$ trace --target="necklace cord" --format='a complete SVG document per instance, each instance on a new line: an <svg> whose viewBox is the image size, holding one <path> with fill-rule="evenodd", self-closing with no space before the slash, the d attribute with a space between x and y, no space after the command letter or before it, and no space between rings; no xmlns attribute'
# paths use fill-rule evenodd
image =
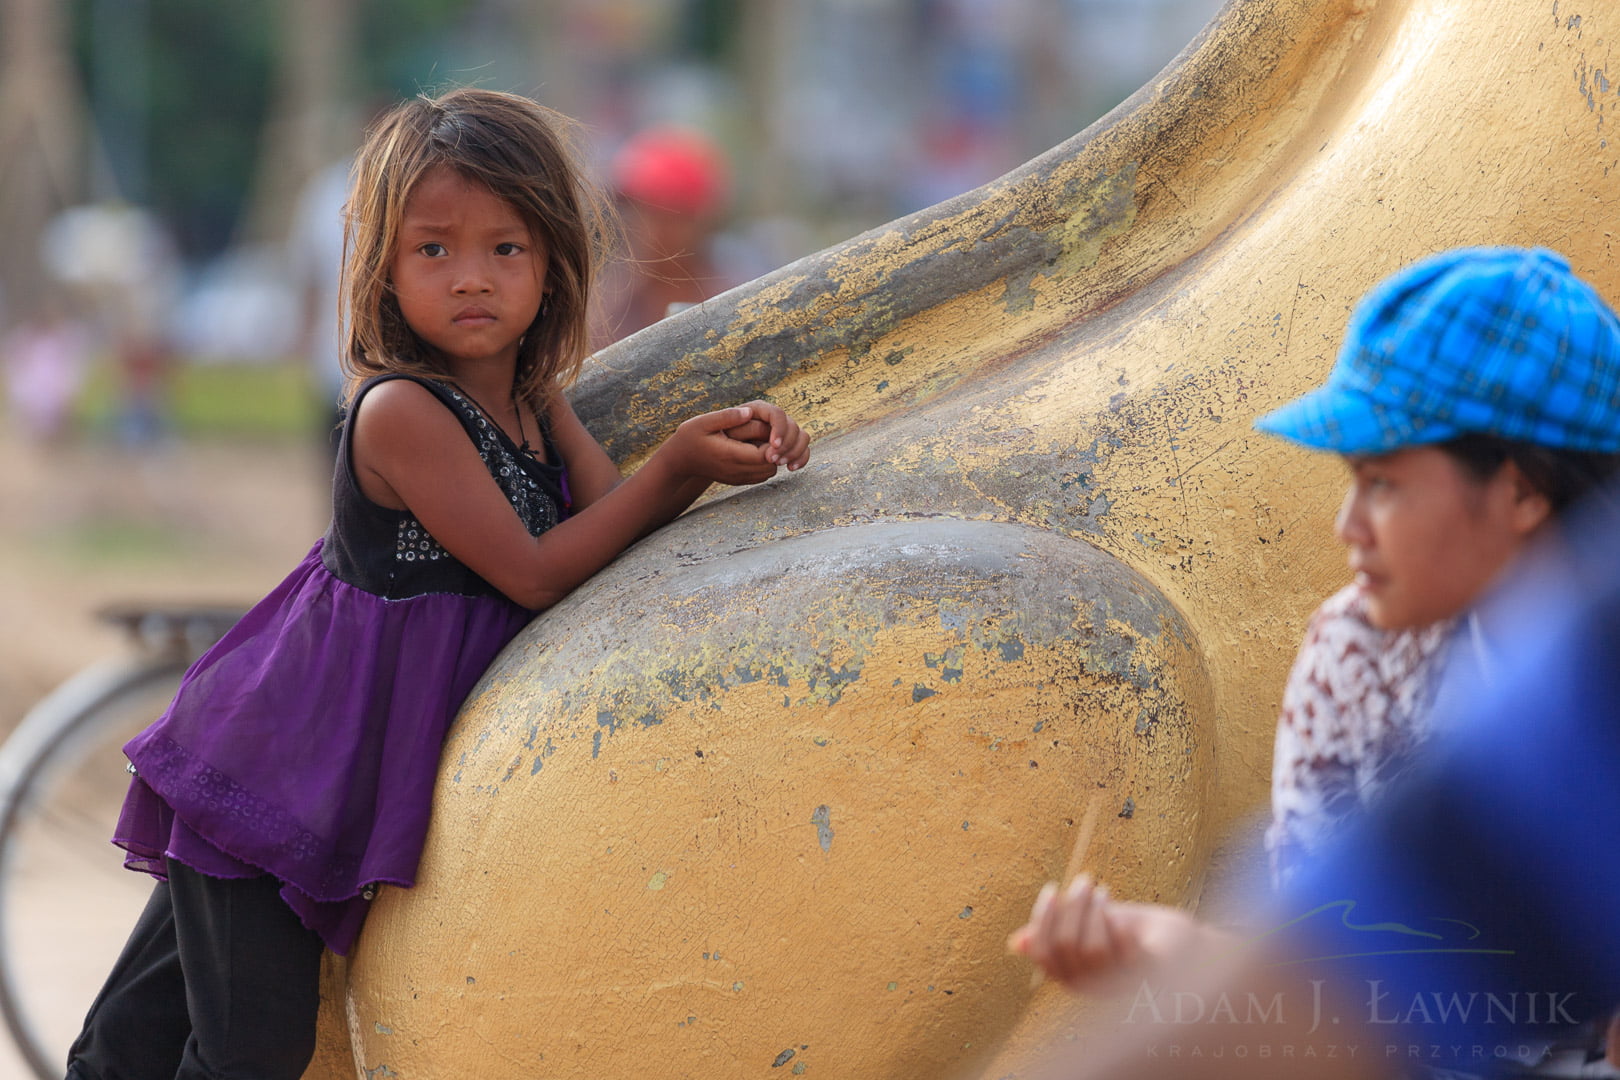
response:
<svg viewBox="0 0 1620 1080"><path fill-rule="evenodd" d="M523 419L521 406L514 395L512 399L513 410L517 420L519 439L518 450L532 458L538 458L538 450L530 446ZM500 425L497 419L478 399L463 387L458 387L463 395L499 430Z"/></svg>

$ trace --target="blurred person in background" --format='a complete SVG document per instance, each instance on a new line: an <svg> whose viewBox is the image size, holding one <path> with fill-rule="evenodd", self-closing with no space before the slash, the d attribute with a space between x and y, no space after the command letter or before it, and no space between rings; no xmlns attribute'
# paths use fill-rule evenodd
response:
<svg viewBox="0 0 1620 1080"><path fill-rule="evenodd" d="M1094 1013L1083 1053L1065 1050L1042 1077L1091 1078L1433 1077L1607 1077L1620 1075L1620 923L1613 916L1620 866L1610 855L1620 822L1620 563L1613 558L1613 539L1620 530L1620 490L1611 484L1594 495L1522 558L1492 598L1500 660L1493 682L1474 682L1439 705L1451 719L1423 758L1326 846L1265 910L1275 928L1244 943L1192 935L1172 942ZM1106 937L1109 922L1096 909L1071 911L1095 938Z"/></svg>
<svg viewBox="0 0 1620 1080"><path fill-rule="evenodd" d="M126 449L145 452L160 444L171 428L173 357L170 325L179 291L180 262L169 227L148 209L118 201L71 208L48 223L42 242L43 262L56 282L86 298L88 309L94 313L98 334L110 343L118 391L115 418L117 436Z"/></svg>
<svg viewBox="0 0 1620 1080"><path fill-rule="evenodd" d="M1274 761L1273 822L1267 836L1279 886L1305 870L1353 819L1375 804L1456 711L1443 703L1493 686L1512 657L1515 621L1493 598L1497 582L1533 550L1544 556L1539 581L1556 585L1563 520L1620 473L1620 318L1559 256L1544 249L1464 248L1423 259L1375 286L1354 313L1338 363L1324 386L1256 422L1260 430L1345 457L1352 479L1335 527L1357 578L1314 614L1285 692ZM1011 945L1077 989L1117 975L1138 960L1161 958L1213 934L1176 908L1115 902L1083 876L1061 893L1049 884Z"/></svg>
<svg viewBox="0 0 1620 1080"><path fill-rule="evenodd" d="M46 301L36 319L24 323L13 330L0 345L0 361L4 366L6 400L18 428L29 440L44 446L59 441L70 433L72 411L85 382L92 344L89 332L80 321L71 316L64 300L57 298Z"/></svg>
<svg viewBox="0 0 1620 1080"><path fill-rule="evenodd" d="M729 197L729 170L721 149L705 135L687 128L666 126L646 129L629 139L611 159L611 184L629 251L604 284L602 309L592 344L595 349L634 333L679 310L701 302L737 283L724 280L713 259L712 242Z"/></svg>

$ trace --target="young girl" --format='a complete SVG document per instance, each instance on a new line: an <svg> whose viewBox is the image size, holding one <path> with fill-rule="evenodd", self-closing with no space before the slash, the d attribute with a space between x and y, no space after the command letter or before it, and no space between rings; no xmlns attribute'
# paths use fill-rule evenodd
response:
<svg viewBox="0 0 1620 1080"><path fill-rule="evenodd" d="M600 208L562 139L560 117L523 98L477 89L400 104L372 129L357 159L347 221L345 270L351 389L334 486L333 524L294 572L189 670L169 711L125 747L135 776L115 836L130 865L160 881L70 1053L70 1078L299 1077L312 1054L321 945L347 953L379 883L410 887L423 842L441 742L453 713L492 658L535 612L556 603L638 538L684 511L712 483L757 483L808 461L808 438L779 408L758 402L689 419L626 481L562 396L581 365Z"/></svg>
<svg viewBox="0 0 1620 1080"><path fill-rule="evenodd" d="M1431 734L1441 668L1451 677L1490 678L1492 632L1485 602L1494 583L1533 546L1554 552L1561 516L1620 473L1620 318L1551 251L1469 247L1442 253L1400 271L1371 291L1353 314L1340 357L1326 385L1258 421L1258 429L1344 457L1352 478L1335 525L1356 579L1314 614L1285 691L1276 744L1268 847L1279 886L1400 773ZM1011 944L1055 977L1078 988L1119 970L1135 958L1163 956L1210 933L1177 908L1111 901L1103 888L1081 877L1062 892L1048 884Z"/></svg>

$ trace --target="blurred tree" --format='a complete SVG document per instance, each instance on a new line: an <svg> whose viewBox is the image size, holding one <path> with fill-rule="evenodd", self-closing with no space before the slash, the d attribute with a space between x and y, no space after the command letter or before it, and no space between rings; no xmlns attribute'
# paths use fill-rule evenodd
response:
<svg viewBox="0 0 1620 1080"><path fill-rule="evenodd" d="M0 236L6 237L8 257L0 262L0 318L35 309L48 285L39 268L38 249L45 224L59 211L79 201L83 192L82 146L85 114L82 90L70 58L65 14L57 0L4 0L0 10Z"/></svg>
<svg viewBox="0 0 1620 1080"><path fill-rule="evenodd" d="M278 242L292 217L295 201L316 174L347 155L358 139L357 94L353 85L356 68L356 36L359 0L287 0L276 9L278 36L275 88L269 118L262 132L259 166L253 180L251 209L240 235L248 241Z"/></svg>
<svg viewBox="0 0 1620 1080"><path fill-rule="evenodd" d="M238 238L272 239L303 179L356 141L358 121L377 101L469 82L527 92L587 122L604 152L649 121L701 120L726 142L738 163L738 209L743 219L794 218L830 227L834 238L991 175L947 175L918 148L922 108L949 106L937 76L966 69L937 47L952 21L932 17L947 10L970 14L992 30L954 35L998 62L1014 91L982 126L1008 136L1011 164L1082 127L1095 114L1087 90L1094 68L1122 72L1108 84L1138 85L1144 47L1158 48L1172 20L1195 30L1217 0L601 0L44 0L0 0L5 17L0 105L0 213L26 227L5 235L26 241L50 208L92 193L141 201L172 227L187 263L217 255ZM81 82L93 106L97 150L87 153ZM33 268L11 266L4 279L30 280ZM87 185L82 159L88 155L97 180ZM64 63L64 38L77 65Z"/></svg>
<svg viewBox="0 0 1620 1080"><path fill-rule="evenodd" d="M746 9L753 5L742 0L684 0L685 13L678 26L677 47L695 59L718 66L734 64L737 59L736 52L740 46L740 30Z"/></svg>
<svg viewBox="0 0 1620 1080"><path fill-rule="evenodd" d="M410 94L431 84L438 44L469 8L469 0L246 0L223 4L210 0L0 0L64 11L71 21L73 50L95 104L95 124L123 144L107 154L110 193L140 200L170 224L188 261L217 254L240 236L272 239L303 178L357 141L358 112L377 97Z"/></svg>
<svg viewBox="0 0 1620 1080"><path fill-rule="evenodd" d="M108 161L115 193L150 206L172 229L186 257L218 251L230 241L257 158L258 135L266 113L274 41L271 6L261 2L219 4L209 0L158 0L132 5L123 0L77 0L72 6L77 49L96 109L95 122L109 144Z"/></svg>
<svg viewBox="0 0 1620 1080"><path fill-rule="evenodd" d="M751 176L740 177L741 194L752 217L765 219L798 213L804 203L797 175L784 154L779 152L778 122L786 112L782 102L792 94L790 74L781 57L792 55L795 29L783 0L757 0L743 6L734 60L742 81L748 142L758 154L750 163Z"/></svg>
<svg viewBox="0 0 1620 1080"><path fill-rule="evenodd" d="M356 89L363 95L401 97L438 89L455 78L456 73L443 69L444 44L478 4L473 0L361 0L359 11L359 40L363 43L355 59L357 72ZM535 7L550 7L554 0L529 4Z"/></svg>

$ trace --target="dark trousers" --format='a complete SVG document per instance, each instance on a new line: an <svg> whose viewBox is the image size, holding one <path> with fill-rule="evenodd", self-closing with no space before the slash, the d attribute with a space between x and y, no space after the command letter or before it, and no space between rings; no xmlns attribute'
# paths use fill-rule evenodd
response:
<svg viewBox="0 0 1620 1080"><path fill-rule="evenodd" d="M279 1080L300 1078L314 1051L322 943L281 900L274 877L228 880L207 877L171 860L169 882L158 884L69 1053L69 1080Z"/></svg>

